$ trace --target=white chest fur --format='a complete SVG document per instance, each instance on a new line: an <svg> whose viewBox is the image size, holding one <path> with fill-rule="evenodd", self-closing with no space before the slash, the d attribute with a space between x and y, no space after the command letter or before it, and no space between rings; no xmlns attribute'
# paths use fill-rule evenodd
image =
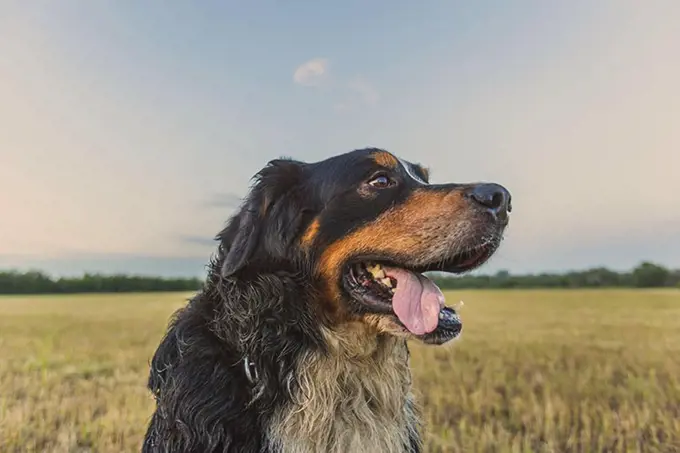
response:
<svg viewBox="0 0 680 453"><path fill-rule="evenodd" d="M338 453L398 453L402 453L409 442L412 431L416 429L416 416L413 412L411 401L411 379L405 340L387 336L378 337L364 333L365 327L359 324L348 326L340 331L326 332L326 337L332 352L327 355L311 353L301 361L297 377L299 388L294 402L275 415L270 426L269 439L279 453L315 453L319 452Z"/></svg>

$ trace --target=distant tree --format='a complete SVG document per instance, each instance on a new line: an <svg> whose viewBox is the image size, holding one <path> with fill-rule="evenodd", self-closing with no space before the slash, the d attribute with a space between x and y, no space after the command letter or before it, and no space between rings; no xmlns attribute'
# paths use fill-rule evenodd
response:
<svg viewBox="0 0 680 453"><path fill-rule="evenodd" d="M644 262L634 269L632 274L634 285L637 287L654 287L665 286L669 280L670 272L668 269L650 262Z"/></svg>
<svg viewBox="0 0 680 453"><path fill-rule="evenodd" d="M505 270L500 270L496 273L495 278L500 279L507 279L511 276L510 275L509 271Z"/></svg>
<svg viewBox="0 0 680 453"><path fill-rule="evenodd" d="M676 286L680 287L680 270L674 270L669 273L669 277L668 286Z"/></svg>

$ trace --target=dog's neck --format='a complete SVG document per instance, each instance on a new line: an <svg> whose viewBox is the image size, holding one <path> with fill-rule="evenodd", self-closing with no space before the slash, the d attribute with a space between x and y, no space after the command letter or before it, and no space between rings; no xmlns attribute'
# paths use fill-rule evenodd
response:
<svg viewBox="0 0 680 453"><path fill-rule="evenodd" d="M298 389L291 404L282 407L274 417L269 436L276 451L290 453L309 453L322 451L332 453L405 452L417 436L416 416L411 398L411 380L407 345L405 340L386 335L377 335L375 331L365 324L354 323L332 330L323 331L330 353L310 352L301 358L297 373Z"/></svg>

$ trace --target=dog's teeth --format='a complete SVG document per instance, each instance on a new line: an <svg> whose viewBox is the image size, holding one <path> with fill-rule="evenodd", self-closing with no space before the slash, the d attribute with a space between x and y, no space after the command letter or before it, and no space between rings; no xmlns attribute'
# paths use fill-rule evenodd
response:
<svg viewBox="0 0 680 453"><path fill-rule="evenodd" d="M386 277L384 272L382 268L378 265L376 265L371 272L373 276L376 280L380 280Z"/></svg>
<svg viewBox="0 0 680 453"><path fill-rule="evenodd" d="M390 288L392 287L392 283L390 278L387 277L380 280L382 284Z"/></svg>
<svg viewBox="0 0 680 453"><path fill-rule="evenodd" d="M445 313L441 312L439 314L439 319L443 320L444 318L444 314Z"/></svg>
<svg viewBox="0 0 680 453"><path fill-rule="evenodd" d="M373 266L367 266L366 268L376 280L380 280L386 277L384 272L380 265L378 264L377 264Z"/></svg>

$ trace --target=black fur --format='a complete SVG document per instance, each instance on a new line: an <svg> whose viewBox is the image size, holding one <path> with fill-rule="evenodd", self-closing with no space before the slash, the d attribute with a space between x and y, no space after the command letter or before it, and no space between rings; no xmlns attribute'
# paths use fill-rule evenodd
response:
<svg viewBox="0 0 680 453"><path fill-rule="evenodd" d="M266 435L272 413L290 400L296 390L295 371L301 354L308 350L327 351L320 327L332 324L333 317L323 299L320 281L314 271L319 255L327 246L406 198L414 185L404 178L399 189L365 197L356 188L376 171L375 161L369 157L378 150L366 148L311 164L285 159L274 160L256 175L254 185L240 210L217 237L218 248L208 267L208 273L203 289L176 313L151 362L148 387L156 398L157 406L150 421L142 448L143 453L195 453L222 452L265 453L271 451ZM301 236L315 218L320 229L310 250L300 246ZM253 382L248 380L244 366L245 356L252 361L258 378ZM403 452L419 452L420 439L414 436ZM428 177L417 165L409 169L423 179Z"/></svg>
<svg viewBox="0 0 680 453"><path fill-rule="evenodd" d="M264 435L269 416L276 407L287 402L295 388L293 374L298 355L308 348L324 349L319 327L320 315L311 300L317 296L310 278L312 265L292 243L322 201L310 199L302 173L311 166L296 161L280 159L273 161L255 177L255 184L240 211L217 237L219 241L218 251L209 266L208 277L203 290L175 315L163 340L153 356L148 386L156 398L157 408L151 419L142 449L143 453L160 452L268 452ZM245 356L254 362L258 377L254 386L247 380L243 362Z"/></svg>
<svg viewBox="0 0 680 453"><path fill-rule="evenodd" d="M175 318L152 360L149 387L157 399L157 409L150 423L142 452L265 452L264 426L268 424L268 417L278 405L286 403L294 389L284 385L294 370L297 355L307 348L323 348L318 330L304 300L300 298L300 282L283 272L279 274L264 275L246 285L235 282L223 282L224 292L208 288L196 296ZM247 379L243 362L244 356L254 361L258 377L254 385Z"/></svg>

